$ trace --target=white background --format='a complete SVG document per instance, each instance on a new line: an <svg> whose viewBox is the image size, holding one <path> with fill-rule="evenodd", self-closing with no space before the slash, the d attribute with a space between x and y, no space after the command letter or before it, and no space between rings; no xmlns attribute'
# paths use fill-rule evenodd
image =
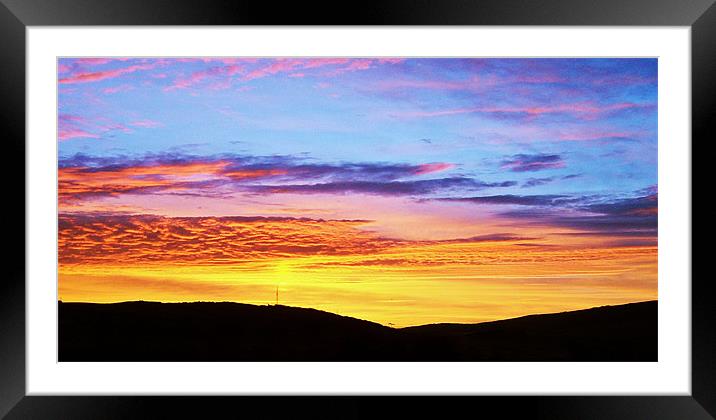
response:
<svg viewBox="0 0 716 420"><path fill-rule="evenodd" d="M690 394L690 285L691 281L690 112L690 28L610 28L512 27L294 28L168 27L148 28L58 28L28 27L27 82L27 290L27 391L28 395L57 394L381 394ZM659 362L634 363L272 363L57 363L57 218L56 63L57 56L375 56L398 57L450 56L483 57L659 57L658 151L659 167Z"/></svg>

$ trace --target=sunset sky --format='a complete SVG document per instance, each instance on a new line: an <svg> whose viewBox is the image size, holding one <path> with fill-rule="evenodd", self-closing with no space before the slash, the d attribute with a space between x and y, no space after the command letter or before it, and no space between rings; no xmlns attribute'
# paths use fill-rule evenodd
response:
<svg viewBox="0 0 716 420"><path fill-rule="evenodd" d="M64 301L113 302L131 300L186 301L231 301L273 305L278 287L280 304L314 308L396 326L444 322L473 322L657 299L657 59L208 58L64 58L58 60L58 108L59 298Z"/></svg>

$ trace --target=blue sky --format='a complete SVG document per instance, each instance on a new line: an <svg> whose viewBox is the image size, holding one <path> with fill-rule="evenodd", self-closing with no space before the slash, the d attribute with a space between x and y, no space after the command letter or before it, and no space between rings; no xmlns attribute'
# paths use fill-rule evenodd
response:
<svg viewBox="0 0 716 420"><path fill-rule="evenodd" d="M93 137L71 137L60 141L60 159L79 153L97 156L138 155L169 152L202 155L229 153L256 155L292 155L320 161L377 161L406 162L445 161L457 164L456 172L496 180L504 178L499 164L507 156L518 154L558 154L564 161L563 167L541 172L539 177L580 175L566 180L542 184L532 191L598 191L626 193L656 184L656 92L657 63L655 59L419 59L380 63L376 60L348 71L349 63L308 66L306 62L249 78L250 72L277 66L275 60L189 60L155 59L103 60L61 59L59 113L79 118ZM140 70L72 83L72 76L120 70L140 66ZM536 177L534 172L510 173L519 184ZM225 69L231 66L242 68L231 75Z"/></svg>

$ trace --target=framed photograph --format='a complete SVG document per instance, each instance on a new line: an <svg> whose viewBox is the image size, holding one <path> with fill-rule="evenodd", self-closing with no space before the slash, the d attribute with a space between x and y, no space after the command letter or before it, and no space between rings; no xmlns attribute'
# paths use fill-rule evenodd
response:
<svg viewBox="0 0 716 420"><path fill-rule="evenodd" d="M511 417L578 418L712 418L716 412L713 313L705 280L692 275L692 137L705 137L712 110L716 11L709 0L679 3L548 1L536 4L455 1L435 6L395 3L345 5L356 13L317 18L312 5L275 10L251 5L210 3L200 11L190 3L138 2L24 2L3 0L3 114L12 156L26 156L8 161L7 177L25 173L25 182L8 182L18 205L10 205L13 234L26 245L9 247L12 271L3 285L1 413L9 418L150 418L173 408L188 416L225 416L237 407L276 416L340 412L352 418L367 415L385 403L395 416L409 410L442 415L478 405Z"/></svg>

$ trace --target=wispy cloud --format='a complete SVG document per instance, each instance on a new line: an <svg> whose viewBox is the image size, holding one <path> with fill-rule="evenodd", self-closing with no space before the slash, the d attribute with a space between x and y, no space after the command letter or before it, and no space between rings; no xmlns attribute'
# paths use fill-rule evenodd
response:
<svg viewBox="0 0 716 420"><path fill-rule="evenodd" d="M495 182L486 182L468 178L456 177L425 180L377 182L365 181L352 181L309 184L269 185L264 185L252 187L252 191L263 193L273 193L315 194L328 193L337 194L360 193L390 196L418 196L435 193L439 191L446 192L457 189L465 191L473 191L487 188L506 187L515 185L515 181Z"/></svg>
<svg viewBox="0 0 716 420"><path fill-rule="evenodd" d="M142 120L138 120L130 122L129 125L136 127L149 128L155 128L163 126L163 124L157 121L146 119Z"/></svg>
<svg viewBox="0 0 716 420"><path fill-rule="evenodd" d="M464 202L479 204L493 204L512 205L535 206L554 206L568 199L569 197L565 195L493 195L489 196L478 196L470 197L448 198L442 198L436 199L441 201Z"/></svg>
<svg viewBox="0 0 716 420"><path fill-rule="evenodd" d="M76 115L64 114L58 115L58 140L63 141L75 138L90 138L99 139L117 132L128 134L132 133L134 128L156 128L163 125L159 122L147 119L131 121L127 123L121 123L113 121L103 117L92 118L92 119Z"/></svg>
<svg viewBox="0 0 716 420"><path fill-rule="evenodd" d="M606 104L600 104L588 102L551 105L542 105L538 104L518 106L486 106L412 111L390 112L391 116L399 118L423 118L440 117L467 114L482 114L498 118L512 118L531 119L539 116L561 114L568 115L579 119L588 120L596 119L600 116L625 110L636 109L653 108L655 104L644 104L629 102L625 102Z"/></svg>
<svg viewBox="0 0 716 420"><path fill-rule="evenodd" d="M537 178L529 178L522 184L522 188L528 188L535 187L548 184L560 180L566 180L573 179L577 178L581 176L580 174L569 174L562 176L556 176Z"/></svg>
<svg viewBox="0 0 716 420"><path fill-rule="evenodd" d="M557 154L517 154L503 160L501 166L504 169L514 172L530 172L551 169L556 169L565 167L565 163L561 156Z"/></svg>
<svg viewBox="0 0 716 420"><path fill-rule="evenodd" d="M291 58L285 58L272 60L268 63L253 69L243 76L243 80L248 81L273 75L288 73L295 75L300 74L302 78L307 75L305 71L321 68L327 68L327 70L320 75L331 77L346 73L370 69L379 64L399 64L403 59L383 59L361 58L345 58L337 57L335 58L313 58L309 59Z"/></svg>
<svg viewBox="0 0 716 420"><path fill-rule="evenodd" d="M72 84L96 82L99 81L116 78L124 75L138 71L151 69L155 67L155 64L137 64L115 69L91 72L77 72L69 75L69 76L60 78L57 83L64 84Z"/></svg>
<svg viewBox="0 0 716 420"><path fill-rule="evenodd" d="M58 140L68 140L74 138L99 138L100 136L96 134L90 133L81 129L74 128L70 127L64 127L58 130Z"/></svg>
<svg viewBox="0 0 716 420"><path fill-rule="evenodd" d="M121 85L113 86L102 89L102 92L106 94L113 94L122 92L126 92L134 89L134 87L128 84L123 84Z"/></svg>
<svg viewBox="0 0 716 420"><path fill-rule="evenodd" d="M58 117L58 130L57 135L59 141L68 140L74 138L100 138L98 134L91 132L86 129L87 121L82 117L76 115L60 114Z"/></svg>
<svg viewBox="0 0 716 420"><path fill-rule="evenodd" d="M219 66L211 67L207 69L193 72L187 77L181 77L176 79L173 84L164 88L165 91L170 91L178 89L187 89L205 81L221 78L225 81L236 74L243 72L245 68L243 65L231 63ZM215 84L211 86L226 88L230 86L230 83L224 83L220 85Z"/></svg>

